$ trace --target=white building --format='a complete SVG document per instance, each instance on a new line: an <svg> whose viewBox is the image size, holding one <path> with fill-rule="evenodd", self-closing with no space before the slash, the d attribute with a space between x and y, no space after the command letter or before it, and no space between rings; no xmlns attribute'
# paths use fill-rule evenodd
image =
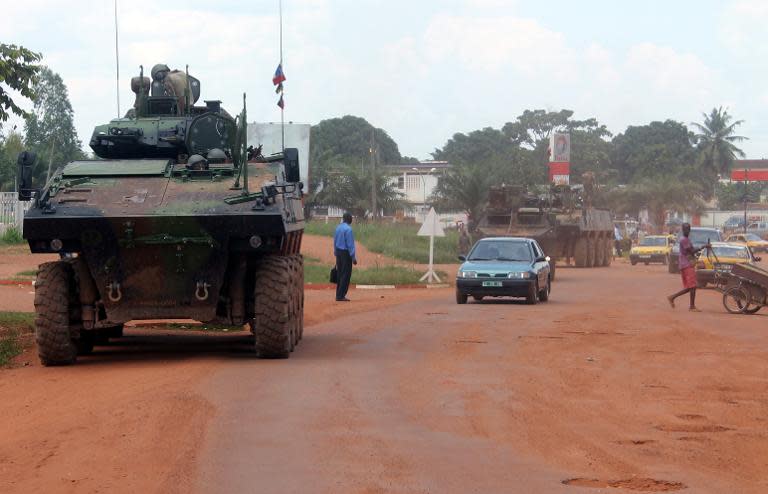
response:
<svg viewBox="0 0 768 494"><path fill-rule="evenodd" d="M388 167L394 171L392 181L398 191L404 195L404 199L411 207L409 211L405 211L405 216L414 217L417 222L422 222L431 205L430 200L438 183L439 178L451 165L446 161L422 161L417 163L405 163ZM462 213L455 213L438 211L440 219L448 225L466 221L466 215Z"/></svg>

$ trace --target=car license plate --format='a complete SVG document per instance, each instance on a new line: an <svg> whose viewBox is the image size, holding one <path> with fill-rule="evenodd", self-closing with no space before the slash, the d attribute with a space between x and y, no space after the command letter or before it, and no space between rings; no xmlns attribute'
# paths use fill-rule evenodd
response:
<svg viewBox="0 0 768 494"><path fill-rule="evenodd" d="M724 264L720 263L722 264L717 264L715 265L716 269L718 269L724 271L731 271L732 267L732 265L730 264Z"/></svg>
<svg viewBox="0 0 768 494"><path fill-rule="evenodd" d="M640 255L639 257L644 259L647 258L651 258L651 255Z"/></svg>
<svg viewBox="0 0 768 494"><path fill-rule="evenodd" d="M483 287L501 287L503 286L501 281L483 281L482 284Z"/></svg>

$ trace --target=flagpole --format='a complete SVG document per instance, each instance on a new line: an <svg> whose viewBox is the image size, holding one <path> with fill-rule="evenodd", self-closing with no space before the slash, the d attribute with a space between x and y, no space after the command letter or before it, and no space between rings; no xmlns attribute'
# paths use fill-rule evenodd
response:
<svg viewBox="0 0 768 494"><path fill-rule="evenodd" d="M280 65L282 68L283 60L283 30L282 7L282 0L279 0L279 35L280 61ZM284 114L284 106L281 106L281 147L284 152L285 149L285 137ZM281 99L283 93L281 91Z"/></svg>
<svg viewBox="0 0 768 494"><path fill-rule="evenodd" d="M117 110L117 117L120 118L120 78L119 65L118 30L118 13L117 0L114 0L114 13L115 35L115 43L116 65L116 88Z"/></svg>

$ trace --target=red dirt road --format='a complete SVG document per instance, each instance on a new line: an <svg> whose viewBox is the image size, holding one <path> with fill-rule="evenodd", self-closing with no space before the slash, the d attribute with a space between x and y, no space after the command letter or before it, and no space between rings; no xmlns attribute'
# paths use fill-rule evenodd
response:
<svg viewBox="0 0 768 494"><path fill-rule="evenodd" d="M662 296L677 289L680 281L660 267L618 265L607 269L560 269L550 302L536 306L488 302L456 306L451 290L354 291L349 304L330 303L331 291L307 291L305 339L289 361L258 361L249 356L247 335L130 331L127 337L68 368L41 368L28 353L21 357L32 365L0 371L0 492L320 492L324 493L433 492L647 492L762 493L768 491L768 334L765 316L726 315L715 292L700 293L701 314L670 309Z"/></svg>

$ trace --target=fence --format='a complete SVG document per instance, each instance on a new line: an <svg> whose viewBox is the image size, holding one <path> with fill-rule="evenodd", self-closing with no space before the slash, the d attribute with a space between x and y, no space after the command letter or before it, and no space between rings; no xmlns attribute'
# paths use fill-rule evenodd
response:
<svg viewBox="0 0 768 494"><path fill-rule="evenodd" d="M28 210L31 205L31 201L19 201L16 192L0 192L0 235L10 227L15 226L20 232L22 231L23 219L24 213Z"/></svg>

